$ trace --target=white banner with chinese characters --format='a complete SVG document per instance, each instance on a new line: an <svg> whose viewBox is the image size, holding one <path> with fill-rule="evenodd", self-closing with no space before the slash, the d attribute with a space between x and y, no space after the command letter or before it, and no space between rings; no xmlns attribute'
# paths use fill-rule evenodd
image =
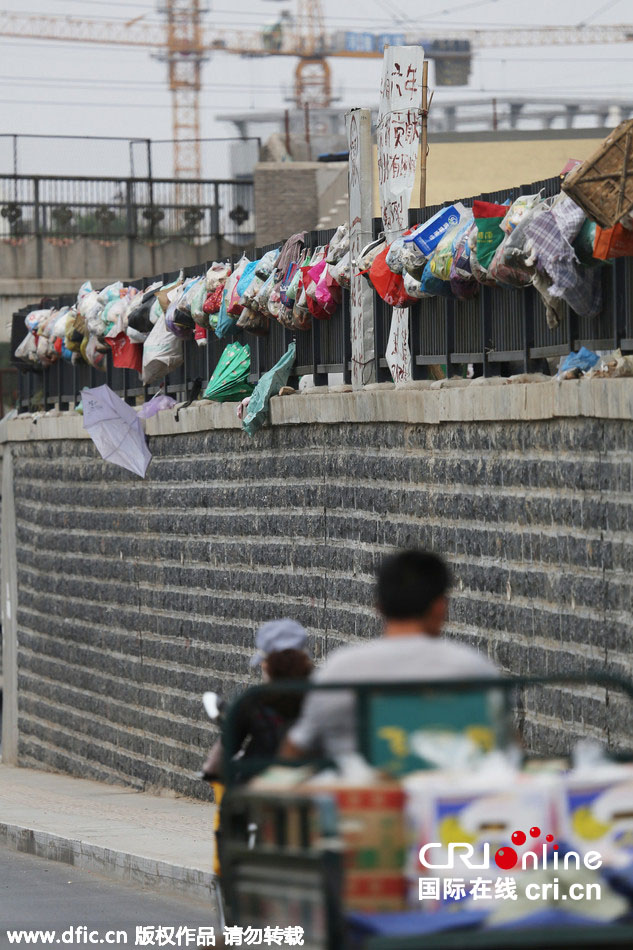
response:
<svg viewBox="0 0 633 950"><path fill-rule="evenodd" d="M387 47L384 54L377 133L379 190L383 228L388 241L400 236L408 225L408 213L415 176L420 137L424 51L421 46ZM386 354L386 358L394 383L411 380L411 358L409 342L409 312L402 308L394 308Z"/></svg>

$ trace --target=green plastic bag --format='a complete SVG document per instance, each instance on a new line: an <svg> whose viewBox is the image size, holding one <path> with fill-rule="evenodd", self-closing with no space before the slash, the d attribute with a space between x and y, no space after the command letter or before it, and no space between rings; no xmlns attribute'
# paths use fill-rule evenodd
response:
<svg viewBox="0 0 633 950"><path fill-rule="evenodd" d="M501 230L500 225L504 218L508 209L506 205L500 205L477 200L473 202L473 212L477 227L477 241L476 254L478 263L487 270L491 263L497 248L505 236L505 232Z"/></svg>
<svg viewBox="0 0 633 950"><path fill-rule="evenodd" d="M243 346L238 342L234 342L227 345L223 351L206 388L203 398L215 401L240 401L253 392L253 386L247 381L250 370L250 348L248 344Z"/></svg>
<svg viewBox="0 0 633 950"><path fill-rule="evenodd" d="M279 389L284 386L287 382L296 359L296 343L292 342L287 351L272 369L266 372L259 381L252 395L242 422L243 427L251 437L267 422L270 396L278 394Z"/></svg>

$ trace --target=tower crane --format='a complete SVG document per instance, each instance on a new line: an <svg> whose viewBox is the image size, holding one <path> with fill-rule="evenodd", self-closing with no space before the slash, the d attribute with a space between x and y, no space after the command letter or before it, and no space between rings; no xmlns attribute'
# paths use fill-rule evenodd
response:
<svg viewBox="0 0 633 950"><path fill-rule="evenodd" d="M164 23L143 23L144 17L138 17L126 23L95 18L0 11L0 36L151 49L168 64L168 79L171 92L174 148L174 178L201 178L200 125L200 100L202 64L210 54L221 52L249 57L280 56L296 58L294 97L297 106L328 107L332 102L331 76L328 59L341 57L361 59L382 58L384 46L418 43L424 46L426 57L434 59L436 67L436 85L465 85L468 80L471 52L478 48L620 43L633 41L633 24L491 30L452 30L381 34L326 31L321 0L296 0L296 16L283 18L273 28L247 31L203 27L201 0L162 0L158 11L163 15Z"/></svg>

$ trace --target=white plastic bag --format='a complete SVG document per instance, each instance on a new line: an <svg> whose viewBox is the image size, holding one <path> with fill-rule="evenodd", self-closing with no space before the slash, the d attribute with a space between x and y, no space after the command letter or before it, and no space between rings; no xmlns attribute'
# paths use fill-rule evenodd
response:
<svg viewBox="0 0 633 950"><path fill-rule="evenodd" d="M142 377L144 385L149 385L163 379L168 373L182 365L184 358L182 341L167 330L165 317L164 313L159 318L145 342L143 350Z"/></svg>

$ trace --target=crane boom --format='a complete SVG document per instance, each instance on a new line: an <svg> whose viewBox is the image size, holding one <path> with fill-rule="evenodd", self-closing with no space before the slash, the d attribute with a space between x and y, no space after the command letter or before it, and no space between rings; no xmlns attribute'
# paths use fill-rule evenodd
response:
<svg viewBox="0 0 633 950"><path fill-rule="evenodd" d="M279 24L274 31L260 30L203 29L201 0L164 0L165 24L144 21L144 16L129 21L94 18L0 11L0 36L154 49L168 64L173 107L174 173L176 178L201 177L199 98L202 62L210 52L223 52L246 56L290 56L299 59L295 77L295 98L298 105L327 106L331 104L331 88L328 58L382 58L384 45L376 35L326 31L321 3L317 0L298 0L298 14L295 27L282 28ZM428 57L437 60L437 82L441 84L466 83L471 49L507 47L626 43L633 41L633 24L593 25L587 26L553 26L548 28L453 30L408 32L385 41L422 44ZM452 60L464 63L458 78L441 77L439 67ZM354 37L362 37L363 43L356 43Z"/></svg>

